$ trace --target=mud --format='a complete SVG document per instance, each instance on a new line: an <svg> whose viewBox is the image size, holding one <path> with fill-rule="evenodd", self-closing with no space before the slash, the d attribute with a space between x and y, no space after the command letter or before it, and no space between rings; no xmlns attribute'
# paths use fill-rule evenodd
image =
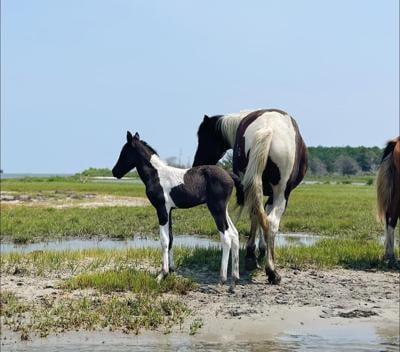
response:
<svg viewBox="0 0 400 352"><path fill-rule="evenodd" d="M81 332L49 337L45 339L34 337L26 342L21 342L20 337L7 330L3 331L2 343L5 350L33 351L70 350L74 346L82 350L114 351L121 350L143 350L147 351L166 350L237 350L260 351L269 348L282 351L299 349L316 348L322 344L325 350L378 350L397 351L399 347L399 331L400 277L398 272L370 272L339 269L329 270L314 270L280 269L283 279L280 286L269 285L263 273L258 272L250 276L244 273L234 294L228 292L228 286L219 286L217 279L207 271L180 270L179 274L192 277L200 283L199 288L180 298L190 307L192 312L182 327L175 327L169 335L164 335L164 331L144 332L139 336L125 336L118 332L111 333L106 331L96 340L97 332ZM89 290L68 292L57 288L62 277L55 275L40 279L21 275L2 276L1 289L14 292L20 297L28 301L55 300L73 296L93 295ZM193 337L189 333L190 327L195 321L202 322Z"/></svg>

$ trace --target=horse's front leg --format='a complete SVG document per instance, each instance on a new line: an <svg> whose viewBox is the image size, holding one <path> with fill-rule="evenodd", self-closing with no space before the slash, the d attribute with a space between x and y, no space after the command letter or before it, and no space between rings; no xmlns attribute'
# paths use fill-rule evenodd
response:
<svg viewBox="0 0 400 352"><path fill-rule="evenodd" d="M160 239L162 251L162 272L158 275L157 280L159 282L168 275L169 271L169 246L170 242L169 227L169 208L168 210L164 207L160 208L162 209L157 209L158 219L159 217L159 223Z"/></svg>

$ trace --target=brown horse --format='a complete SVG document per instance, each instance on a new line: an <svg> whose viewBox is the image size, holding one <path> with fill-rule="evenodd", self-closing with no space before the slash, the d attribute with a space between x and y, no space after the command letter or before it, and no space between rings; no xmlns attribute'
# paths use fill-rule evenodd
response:
<svg viewBox="0 0 400 352"><path fill-rule="evenodd" d="M384 223L385 229L385 253L384 258L388 263L389 266L397 266L397 263L394 252L394 231L398 220L400 216L400 136L395 139L387 143L378 172L377 179L377 200L378 218Z"/></svg>

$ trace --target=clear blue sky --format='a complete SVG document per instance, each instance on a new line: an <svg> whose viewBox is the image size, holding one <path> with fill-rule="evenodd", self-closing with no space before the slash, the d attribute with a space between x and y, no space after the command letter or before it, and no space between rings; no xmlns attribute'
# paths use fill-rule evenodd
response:
<svg viewBox="0 0 400 352"><path fill-rule="evenodd" d="M307 145L343 146L350 145L383 146L386 140L399 133L399 0L267 1L198 1L70 0L62 1L3 0L1 19L1 167L7 172L48 172L63 173L76 172L88 167L112 167L125 140L126 129L137 132L156 149L163 158L180 155L183 162L191 161L197 144L196 131L204 113L211 114L229 113L249 108L277 107L286 110L297 120Z"/></svg>

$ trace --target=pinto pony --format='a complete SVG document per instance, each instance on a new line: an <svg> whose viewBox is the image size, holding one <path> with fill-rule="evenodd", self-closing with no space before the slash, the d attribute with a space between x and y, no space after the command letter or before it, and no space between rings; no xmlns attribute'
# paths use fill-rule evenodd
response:
<svg viewBox="0 0 400 352"><path fill-rule="evenodd" d="M377 176L377 202L378 218L384 223L385 243L385 250L384 259L388 262L389 266L396 266L397 264L394 252L394 231L400 216L400 136L395 139L388 142L385 148Z"/></svg>
<svg viewBox="0 0 400 352"><path fill-rule="evenodd" d="M169 272L174 270L174 264L172 252L172 245L173 241L171 215L172 209L181 208L189 208L206 203L208 208L214 219L220 235L223 253L222 258L220 276L220 282L224 283L227 278L227 271L230 249L232 257L232 280L230 289L233 290L239 277L239 238L238 233L228 214L228 202L235 184L238 200L244 195L239 178L229 174L221 168L216 166L204 166L182 169L169 166L159 158L157 152L139 137L137 132L134 137L128 130L126 143L123 147L118 160L112 171L114 177L121 178L132 169L136 167L138 173L146 188L146 194L151 203L156 209L159 222L160 237L163 257L162 271L158 277L158 281L164 278Z"/></svg>
<svg viewBox="0 0 400 352"><path fill-rule="evenodd" d="M198 130L198 146L195 156L193 166L209 164L216 164L229 148L233 148L233 172L240 177L244 190L244 205L248 209L251 222L250 236L247 242L246 269L251 270L257 268L257 259L255 255L255 237L259 233L259 261L266 253L267 257L265 270L270 283L278 284L281 279L275 268L274 241L283 214L286 208L290 193L302 180L307 169L307 150L299 131L296 121L284 111L273 109L264 109L243 112L227 115L219 115L211 117L205 116ZM269 197L264 206L264 196Z"/></svg>

